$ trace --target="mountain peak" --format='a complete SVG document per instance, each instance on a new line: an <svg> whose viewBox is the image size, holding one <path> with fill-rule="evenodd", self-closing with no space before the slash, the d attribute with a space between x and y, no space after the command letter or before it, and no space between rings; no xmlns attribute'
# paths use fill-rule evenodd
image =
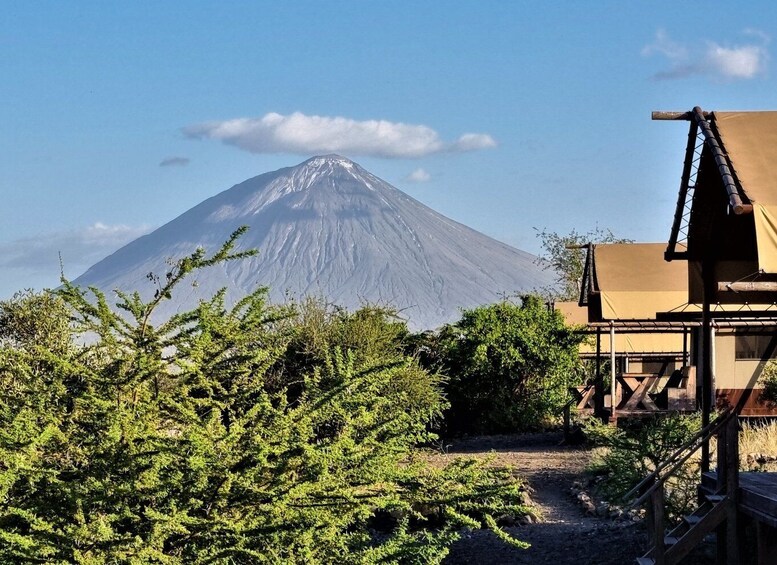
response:
<svg viewBox="0 0 777 565"><path fill-rule="evenodd" d="M356 163L346 158L336 154L329 154L313 157L291 168L286 174L288 182L279 189L281 193L300 191L307 191L315 187L325 186L330 187L346 182L354 181L370 189L374 181L371 175Z"/></svg>
<svg viewBox="0 0 777 565"><path fill-rule="evenodd" d="M156 313L163 319L227 287L227 299L232 304L260 285L269 285L272 300L283 301L287 291L294 295L325 296L328 301L353 309L366 302L396 305L408 319L411 329L429 329L456 319L461 309L498 300L502 293L522 292L550 284L550 276L535 265L533 256L499 242L439 214L344 157L332 154L313 157L297 165L254 177L203 202L157 230L133 242L95 265L73 282L79 285L128 291L139 290L143 296L151 296L155 288L147 282L147 274L169 271L169 259L188 255L198 246L214 251L240 226L252 227L238 243L238 249L260 249L258 256L207 269L194 275L198 286L185 289L171 301L166 301Z"/></svg>
<svg viewBox="0 0 777 565"><path fill-rule="evenodd" d="M347 158L337 154L332 153L330 154L313 156L302 164L316 161L317 162L344 162L353 164L353 161Z"/></svg>
<svg viewBox="0 0 777 565"><path fill-rule="evenodd" d="M336 154L329 154L327 155L315 156L300 164L299 167L311 168L319 170L323 169L332 170L337 167L343 168L350 170L355 166L359 166L352 161L346 158Z"/></svg>

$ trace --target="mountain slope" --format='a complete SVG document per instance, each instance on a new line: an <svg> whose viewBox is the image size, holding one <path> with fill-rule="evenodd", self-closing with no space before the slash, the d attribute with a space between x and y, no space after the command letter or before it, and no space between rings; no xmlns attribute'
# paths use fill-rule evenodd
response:
<svg viewBox="0 0 777 565"><path fill-rule="evenodd" d="M187 255L200 245L213 252L241 225L251 226L239 243L238 249L258 248L260 252L257 257L213 267L195 275L197 286L182 284L172 302L164 304L161 315L168 315L183 307L189 307L225 286L232 301L260 285L269 285L273 299L282 300L286 290L295 295L311 294L325 296L330 302L353 308L366 301L388 303L400 309L414 329L432 328L457 319L461 308L497 301L503 293L524 291L549 284L551 276L534 264L534 257L442 216L345 158L333 155L310 159L297 166L259 175L210 198L155 231L128 244L96 264L73 282L80 285L93 285L103 289L139 290L149 296L155 289L145 276L150 272L163 275L169 268L166 260Z"/></svg>

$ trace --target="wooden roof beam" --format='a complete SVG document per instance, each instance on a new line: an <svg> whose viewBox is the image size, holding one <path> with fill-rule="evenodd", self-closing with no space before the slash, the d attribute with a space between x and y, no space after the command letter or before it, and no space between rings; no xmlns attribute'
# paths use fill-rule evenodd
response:
<svg viewBox="0 0 777 565"><path fill-rule="evenodd" d="M735 292L777 292L777 281L735 281L731 282L718 282L718 292L724 292L728 291Z"/></svg>
<svg viewBox="0 0 777 565"><path fill-rule="evenodd" d="M651 120L672 121L682 120L687 121L694 121L695 117L693 111L682 112L666 111L653 111L651 114ZM702 112L705 118L709 116L709 112Z"/></svg>
<svg viewBox="0 0 777 565"><path fill-rule="evenodd" d="M745 203L740 196L734 177L729 168L727 159L710 125L707 120L707 116L698 106L693 109L693 114L697 124L704 136L706 145L710 150L718 168L724 186L729 198L729 202L733 212L737 215L753 212L752 204Z"/></svg>

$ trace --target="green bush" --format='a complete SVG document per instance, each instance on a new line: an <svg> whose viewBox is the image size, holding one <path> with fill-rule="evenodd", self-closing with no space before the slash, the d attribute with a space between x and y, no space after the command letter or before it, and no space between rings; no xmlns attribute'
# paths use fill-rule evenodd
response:
<svg viewBox="0 0 777 565"><path fill-rule="evenodd" d="M276 368L277 377L282 382L293 381L297 375L307 372L320 365L331 353L333 349L341 348L350 351L355 357L354 361L361 366L377 362L392 362L409 357L403 351L403 344L409 333L405 322L400 320L393 309L372 305L366 305L353 312L328 304L321 298L308 297L290 307L293 314L287 321L285 328L289 339L285 354Z"/></svg>
<svg viewBox="0 0 777 565"><path fill-rule="evenodd" d="M149 303L134 294L119 294L119 316L97 290L90 296L66 282L62 292L0 305L3 313L28 312L38 298L60 313L60 300L68 307L65 325L57 325L49 335L9 331L0 349L0 481L0 562L117 563L301 563L440 562L462 526L496 526L492 515L523 514L521 486L509 473L462 461L434 470L413 454L415 444L432 440L428 424L446 408L438 378L395 350L383 356L362 328L381 325L371 311L340 316L330 329L336 336L309 350L304 326L295 325L293 309L268 305L264 288L227 309L223 292L157 327L148 322L154 309L191 270L244 256L231 250L238 232L211 258L200 250L176 265ZM312 356L292 364L301 352Z"/></svg>
<svg viewBox="0 0 777 565"><path fill-rule="evenodd" d="M566 326L560 313L549 309L537 296L525 296L520 305L507 301L464 311L460 321L445 328L432 339L427 337L426 345L437 352L427 351L424 357L446 374L449 380L446 390L451 407L445 418L450 432L490 433L514 432L539 427L560 417L562 407L568 399L568 388L580 380L579 363L577 347L582 338Z"/></svg>
<svg viewBox="0 0 777 565"><path fill-rule="evenodd" d="M777 364L772 359L765 364L759 380L763 389L759 400L773 404L777 404Z"/></svg>
<svg viewBox="0 0 777 565"><path fill-rule="evenodd" d="M673 414L653 417L648 420L635 420L627 424L619 422L619 427L607 425L594 418L587 419L583 429L591 443L605 448L603 455L592 466L591 470L603 478L598 486L599 494L611 501L619 500L674 452L691 438L701 427L701 417L697 414L690 415ZM698 460L691 459L672 477L665 483L665 493L667 513L670 518L677 518L688 513L695 505L699 471Z"/></svg>

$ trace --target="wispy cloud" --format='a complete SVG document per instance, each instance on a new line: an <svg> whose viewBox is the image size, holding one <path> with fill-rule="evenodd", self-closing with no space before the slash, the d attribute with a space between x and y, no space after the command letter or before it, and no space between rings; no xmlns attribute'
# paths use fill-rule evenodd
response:
<svg viewBox="0 0 777 565"><path fill-rule="evenodd" d="M465 133L458 138L449 148L453 151L463 152L496 147L497 143L493 137L487 134L473 133Z"/></svg>
<svg viewBox="0 0 777 565"><path fill-rule="evenodd" d="M187 137L197 139L215 139L253 153L292 153L297 154L338 153L388 158L417 158L437 153L471 151L493 147L497 144L493 137L484 133L465 133L455 140L446 143L434 129L425 125L375 120L359 121L343 117L310 116L298 112L288 115L270 113L258 118L241 118L203 123L182 128Z"/></svg>
<svg viewBox="0 0 777 565"><path fill-rule="evenodd" d="M699 44L681 44L671 39L665 30L658 30L654 42L642 48L642 55L648 57L656 54L664 57L669 64L669 68L655 74L654 79L661 80L681 79L693 76L706 76L713 79L727 81L752 79L764 73L769 59L768 45L770 37L760 30L748 29L743 32L757 41L738 45L724 45L711 41L706 41Z"/></svg>
<svg viewBox="0 0 777 565"><path fill-rule="evenodd" d="M186 166L190 163L190 159L188 157L175 156L171 157L168 157L162 160L159 164L160 167L165 167Z"/></svg>
<svg viewBox="0 0 777 565"><path fill-rule="evenodd" d="M674 41L670 38L665 30L659 29L656 33L654 42L642 48L642 56L649 56L655 53L661 54L673 62L681 61L688 58L688 49L682 45Z"/></svg>
<svg viewBox="0 0 777 565"><path fill-rule="evenodd" d="M417 168L404 178L406 179L404 180L415 183L420 183L427 182L431 179L431 175L426 170L422 168Z"/></svg>
<svg viewBox="0 0 777 565"><path fill-rule="evenodd" d="M107 225L100 222L84 228L45 233L35 237L27 237L0 244L0 268L18 269L38 274L52 273L56 282L60 265L59 260L60 254L67 275L76 275L125 244L150 231L150 227L146 226Z"/></svg>

